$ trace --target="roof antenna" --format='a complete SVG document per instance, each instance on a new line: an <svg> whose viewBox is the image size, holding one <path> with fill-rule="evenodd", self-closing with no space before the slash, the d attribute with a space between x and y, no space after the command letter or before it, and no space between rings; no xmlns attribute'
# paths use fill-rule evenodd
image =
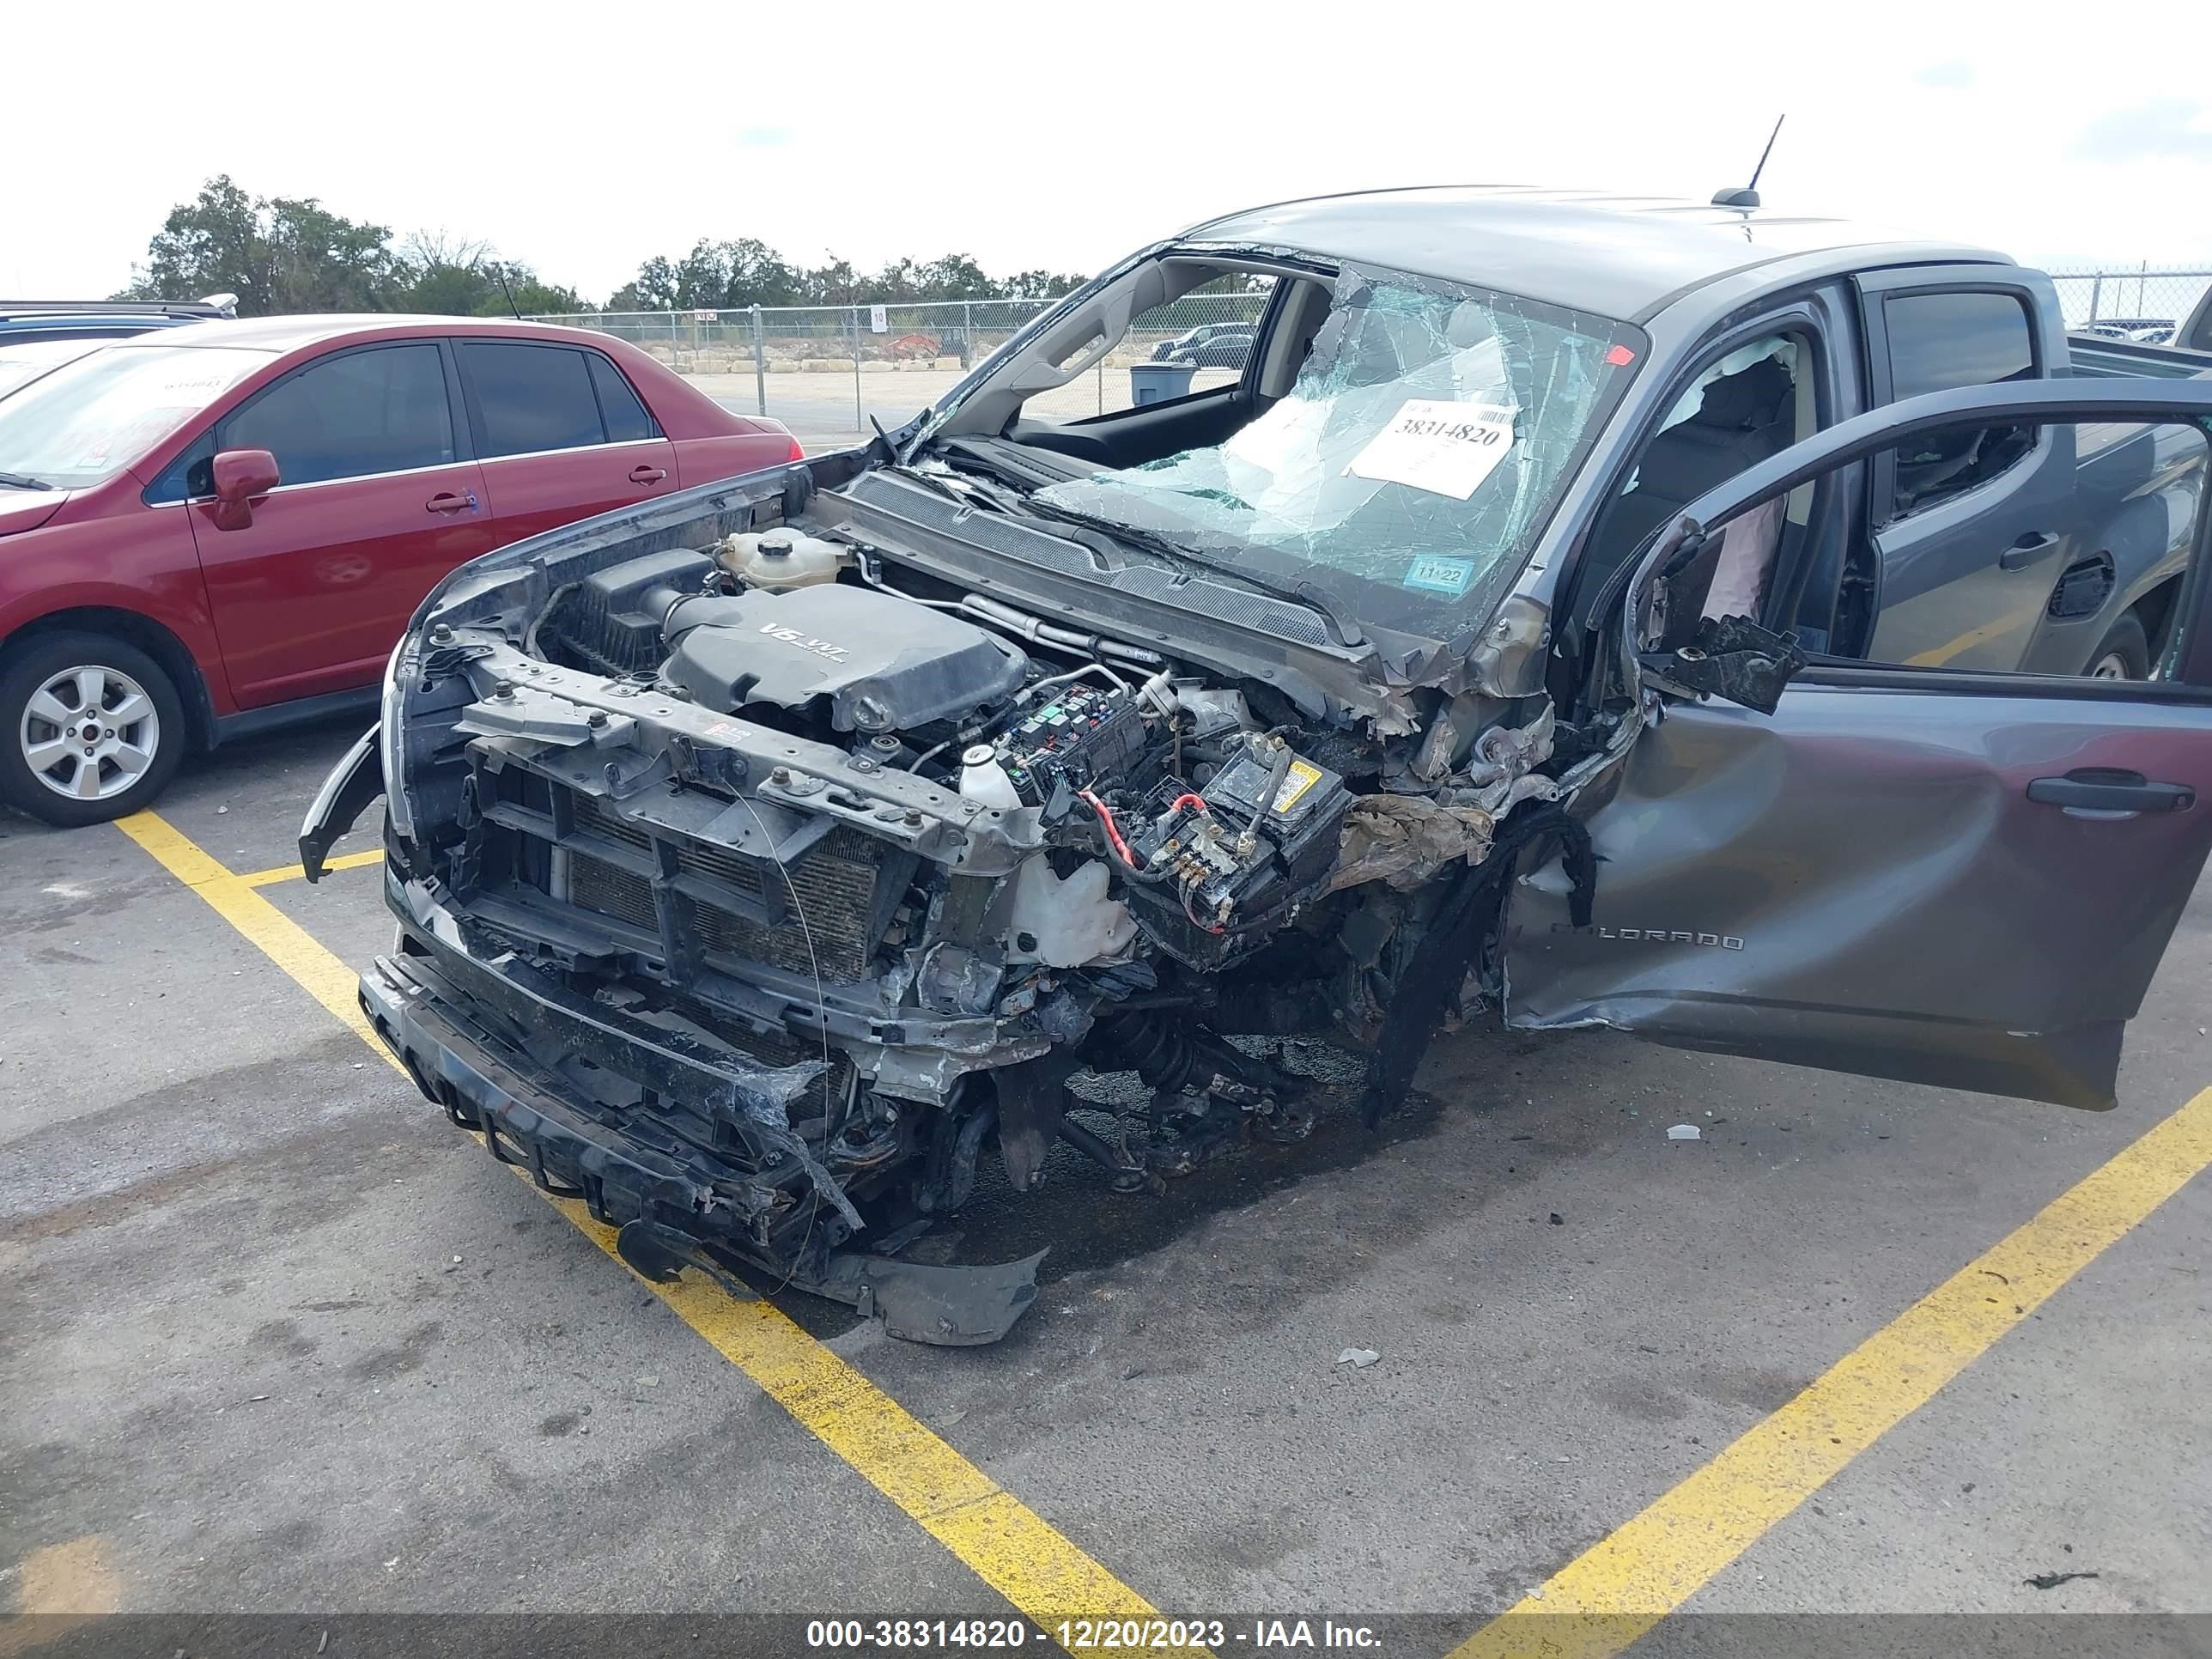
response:
<svg viewBox="0 0 2212 1659"><path fill-rule="evenodd" d="M494 261L493 265L494 271L515 319L523 320L508 286L502 262Z"/></svg>
<svg viewBox="0 0 2212 1659"><path fill-rule="evenodd" d="M1739 189L1723 189L1712 197L1711 204L1727 208L1757 209L1762 204L1756 186L1786 115L1778 117L1747 186Z"/></svg>

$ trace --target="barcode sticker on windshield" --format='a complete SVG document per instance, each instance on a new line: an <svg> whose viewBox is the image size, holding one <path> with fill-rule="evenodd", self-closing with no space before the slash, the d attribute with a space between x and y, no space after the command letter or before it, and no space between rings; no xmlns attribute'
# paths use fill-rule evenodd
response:
<svg viewBox="0 0 2212 1659"><path fill-rule="evenodd" d="M1349 474L1377 482L1395 483L1466 501L1504 459L1514 442L1515 409L1492 404L1409 398L1346 468Z"/></svg>

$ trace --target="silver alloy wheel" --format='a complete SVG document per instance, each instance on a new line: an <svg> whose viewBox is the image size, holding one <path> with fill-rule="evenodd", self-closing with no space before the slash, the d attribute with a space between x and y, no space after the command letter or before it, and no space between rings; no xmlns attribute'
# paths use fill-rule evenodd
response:
<svg viewBox="0 0 2212 1659"><path fill-rule="evenodd" d="M2089 671L2089 678L2125 680L2130 678L2125 657L2120 652L2107 653L2098 659Z"/></svg>
<svg viewBox="0 0 2212 1659"><path fill-rule="evenodd" d="M52 674L28 699L19 727L20 750L33 775L54 793L76 800L108 799L132 787L154 763L161 738L159 719L154 701L135 679L114 667L85 665Z"/></svg>

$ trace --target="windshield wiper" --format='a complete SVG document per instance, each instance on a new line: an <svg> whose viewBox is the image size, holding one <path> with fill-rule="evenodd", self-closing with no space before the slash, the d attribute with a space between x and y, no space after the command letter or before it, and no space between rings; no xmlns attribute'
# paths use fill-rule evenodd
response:
<svg viewBox="0 0 2212 1659"><path fill-rule="evenodd" d="M0 471L0 485L31 490L51 490L57 487L50 482L27 475L7 471Z"/></svg>
<svg viewBox="0 0 2212 1659"><path fill-rule="evenodd" d="M1308 578L1285 582L1250 572L1235 564L1181 544L1156 532L1043 501L1032 495L1022 502L1025 512L1095 530L1118 542L1151 551L1182 566L1194 566L1310 610L1320 617L1333 643L1352 648L1368 643L1358 623L1346 613L1336 599Z"/></svg>
<svg viewBox="0 0 2212 1659"><path fill-rule="evenodd" d="M1034 494L1023 499L1020 509L1026 514L1093 530L1119 543L1145 550L1176 562L1210 563L1192 550L1155 532L1040 500Z"/></svg>

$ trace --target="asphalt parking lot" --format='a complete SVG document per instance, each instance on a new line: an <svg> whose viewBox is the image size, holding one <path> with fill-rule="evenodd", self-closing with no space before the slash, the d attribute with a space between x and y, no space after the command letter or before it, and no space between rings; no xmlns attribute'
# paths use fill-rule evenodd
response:
<svg viewBox="0 0 2212 1659"><path fill-rule="evenodd" d="M922 1349L801 1297L742 1303L691 1279L663 1295L632 1277L574 1218L491 1162L341 1019L352 969L390 942L375 864L356 861L317 887L272 876L288 862L301 801L356 732L348 725L228 748L182 775L150 821L64 833L0 817L0 1601L25 1612L659 1612L981 1618L1139 1612L1228 1621L1231 1649L1262 1613L1387 1626L1391 1652L1615 1651L1667 1613L1640 1653L1715 1613L2212 1612L2212 895L2201 891L2130 1033L2119 1109L2103 1115L1677 1053L1603 1032L1540 1040L1467 1030L1438 1042L1412 1107L1372 1137L1335 1113L1301 1146L1257 1148L1156 1198L1107 1193L1103 1171L1063 1164L1040 1205L978 1200L950 1247L994 1260L1057 1240L1038 1307L995 1348Z"/></svg>

